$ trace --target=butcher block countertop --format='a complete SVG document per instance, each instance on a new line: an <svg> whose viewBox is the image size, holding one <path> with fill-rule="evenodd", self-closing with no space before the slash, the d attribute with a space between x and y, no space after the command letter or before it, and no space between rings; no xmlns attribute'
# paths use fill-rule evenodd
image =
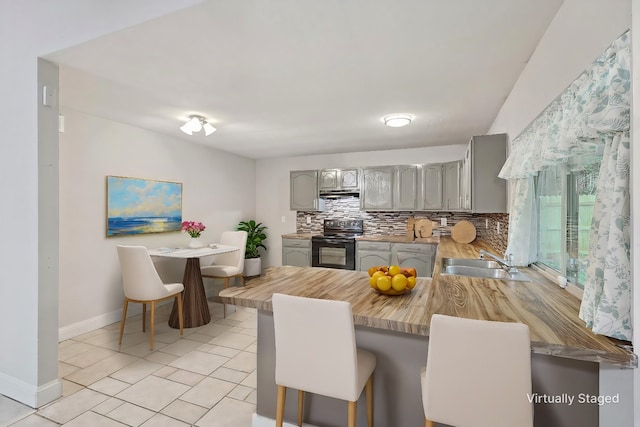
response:
<svg viewBox="0 0 640 427"><path fill-rule="evenodd" d="M415 243L438 244L440 239L438 236L432 236L428 238L421 238L411 239L405 235L366 235L356 237L356 241L382 242L397 243ZM293 233L280 235L282 238L291 239L311 239L313 236L322 235L322 233Z"/></svg>
<svg viewBox="0 0 640 427"><path fill-rule="evenodd" d="M312 238L315 235L319 235L322 233L291 233L289 234L285 234L281 236L282 238L293 239L304 239L308 240Z"/></svg>
<svg viewBox="0 0 640 427"><path fill-rule="evenodd" d="M351 303L356 325L418 335L428 336L430 320L434 313L476 319L524 323L530 327L532 352L542 354L627 367L637 367L637 357L617 342L591 332L578 317L580 301L533 269L522 269L533 282L519 282L457 276L439 275L441 257L478 258L480 249L494 250L482 241L465 244L456 243L449 237L440 237L433 278L419 278L413 292L398 296L384 296L369 287L367 272L319 268L306 268L287 266L268 268L263 276L248 281L246 287L233 287L220 292L223 302L270 311L272 293L278 293L323 299L347 301Z"/></svg>

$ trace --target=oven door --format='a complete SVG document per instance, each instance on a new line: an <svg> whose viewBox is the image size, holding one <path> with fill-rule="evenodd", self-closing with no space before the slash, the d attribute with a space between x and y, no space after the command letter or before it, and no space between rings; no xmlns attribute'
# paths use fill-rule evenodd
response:
<svg viewBox="0 0 640 427"><path fill-rule="evenodd" d="M355 239L330 239L322 238L320 239L312 239L312 267L322 267L351 270L355 270Z"/></svg>

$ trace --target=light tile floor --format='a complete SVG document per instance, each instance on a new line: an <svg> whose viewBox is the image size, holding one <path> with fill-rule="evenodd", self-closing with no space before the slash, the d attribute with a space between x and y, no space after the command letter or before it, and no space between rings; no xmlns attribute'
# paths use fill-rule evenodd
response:
<svg viewBox="0 0 640 427"><path fill-rule="evenodd" d="M36 411L0 395L0 426L23 427L85 426L110 427L177 427L188 426L211 427L250 427L256 401L256 312L252 309L227 307L232 314L222 320L222 304L208 302L213 319L207 326L185 329L183 338L167 324L172 304L164 305L157 310L155 329L155 352L149 351L149 333L142 334L141 315L127 318L122 348L118 346L119 322L59 344L59 374L63 384L63 396Z"/></svg>

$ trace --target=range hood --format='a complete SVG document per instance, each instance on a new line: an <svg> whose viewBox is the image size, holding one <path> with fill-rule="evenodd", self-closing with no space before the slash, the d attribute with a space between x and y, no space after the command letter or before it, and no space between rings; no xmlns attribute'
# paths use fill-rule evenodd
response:
<svg viewBox="0 0 640 427"><path fill-rule="evenodd" d="M320 190L319 194L319 198L332 199L351 197L359 197L359 189L337 189L335 190Z"/></svg>

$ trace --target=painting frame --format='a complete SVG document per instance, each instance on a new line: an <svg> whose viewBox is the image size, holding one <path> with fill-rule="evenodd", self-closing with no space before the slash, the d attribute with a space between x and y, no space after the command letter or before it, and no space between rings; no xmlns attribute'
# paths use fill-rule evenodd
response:
<svg viewBox="0 0 640 427"><path fill-rule="evenodd" d="M110 175L106 175L106 238L181 231L182 215L182 196L183 184L179 182L144 178Z"/></svg>

